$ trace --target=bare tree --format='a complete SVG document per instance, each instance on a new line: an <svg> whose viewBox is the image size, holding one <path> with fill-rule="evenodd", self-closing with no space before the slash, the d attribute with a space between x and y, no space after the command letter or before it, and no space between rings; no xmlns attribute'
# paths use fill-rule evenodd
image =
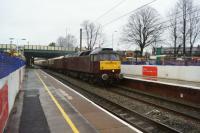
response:
<svg viewBox="0 0 200 133"><path fill-rule="evenodd" d="M198 7L194 8L193 0L179 0L176 5L175 7L176 9L177 10L172 13L173 18L171 20L171 25L170 29L172 30L171 32L171 36L173 36L174 44L174 54L178 53L178 49L179 51L182 45L183 47L183 55L184 57L187 53L186 48L188 45L189 43L190 47L189 55L192 56L192 50L194 45L197 41L199 39L200 27L199 9L197 8ZM180 38L180 44L176 51L177 41L178 40L179 40ZM181 36L177 36L180 32Z"/></svg>
<svg viewBox="0 0 200 133"><path fill-rule="evenodd" d="M86 37L86 41L88 50L92 50L97 43L98 42L102 42L102 43L104 42L102 36L102 29L101 25L95 24L94 23L87 20L83 22L82 25L84 31L83 32L83 33Z"/></svg>
<svg viewBox="0 0 200 133"><path fill-rule="evenodd" d="M154 34L153 39L154 37L154 42L150 45L152 46L154 51L156 51L158 47L162 47L161 43L164 43L164 40L161 35L162 33L163 32L158 32L160 33Z"/></svg>
<svg viewBox="0 0 200 133"><path fill-rule="evenodd" d="M193 48L194 45L197 40L198 38L199 40L200 34L200 21L199 14L200 14L197 10L199 9L193 7L193 3L191 6L192 6L189 11L189 38L190 48L189 55L192 56L192 52Z"/></svg>
<svg viewBox="0 0 200 133"><path fill-rule="evenodd" d="M57 40L58 47L59 46L64 47L66 44L66 39L64 37L60 36Z"/></svg>
<svg viewBox="0 0 200 133"><path fill-rule="evenodd" d="M55 42L51 42L48 46L55 47L56 45L56 43Z"/></svg>
<svg viewBox="0 0 200 133"><path fill-rule="evenodd" d="M67 34L66 37L64 37L60 36L57 40L58 47L59 46L61 46L69 49L75 47L75 45L77 41L75 37L76 36L70 35L72 34Z"/></svg>
<svg viewBox="0 0 200 133"><path fill-rule="evenodd" d="M188 19L189 14L188 14L192 7L192 0L180 0L177 2L177 6L180 12L182 12L182 17L180 21L180 27L179 29L182 34L182 38L181 36L183 47L183 56L187 55L186 54L186 45L189 31L188 33L188 29L189 30L187 21Z"/></svg>
<svg viewBox="0 0 200 133"><path fill-rule="evenodd" d="M74 38L76 37L70 34L67 34L66 39L66 45L67 43L66 47L69 49L75 47L75 45L77 42L76 38Z"/></svg>
<svg viewBox="0 0 200 133"><path fill-rule="evenodd" d="M144 48L149 46L158 41L161 35L162 31L162 25L163 24L159 23L160 18L159 15L155 9L150 7L146 7L131 15L126 26L124 27L123 32L122 41L135 45L139 46L141 55L142 56Z"/></svg>
<svg viewBox="0 0 200 133"><path fill-rule="evenodd" d="M170 36L170 37L172 41L174 49L174 57L176 57L178 52L178 48L182 46L179 44L180 46L179 45L177 49L178 34L178 25L179 27L178 18L178 8L176 5L175 7L169 15L170 17L171 15L170 21L171 19L169 28Z"/></svg>

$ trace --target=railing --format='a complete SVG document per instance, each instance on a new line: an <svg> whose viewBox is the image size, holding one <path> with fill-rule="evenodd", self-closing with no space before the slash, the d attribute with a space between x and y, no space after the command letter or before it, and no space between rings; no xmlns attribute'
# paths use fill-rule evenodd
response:
<svg viewBox="0 0 200 133"><path fill-rule="evenodd" d="M3 50L12 49L16 49L18 47L14 44L0 44L0 49L5 49Z"/></svg>
<svg viewBox="0 0 200 133"><path fill-rule="evenodd" d="M39 50L54 51L75 51L75 50L74 46L72 49L71 47L69 48L62 47L56 46L49 46L35 45L23 45L25 46L20 46L22 49L27 50ZM17 49L17 45L13 44L0 44L0 50L8 50L15 49L15 50Z"/></svg>
<svg viewBox="0 0 200 133"><path fill-rule="evenodd" d="M75 48L68 48L56 46L48 46L34 45L24 45L24 50L39 50L54 51L75 51Z"/></svg>
<svg viewBox="0 0 200 133"><path fill-rule="evenodd" d="M178 66L200 66L200 57L198 58L185 58L185 60L183 59L180 60L172 58L168 58L157 60L159 59L155 60L148 60L136 61L134 60L122 61L122 64L129 65L163 65Z"/></svg>

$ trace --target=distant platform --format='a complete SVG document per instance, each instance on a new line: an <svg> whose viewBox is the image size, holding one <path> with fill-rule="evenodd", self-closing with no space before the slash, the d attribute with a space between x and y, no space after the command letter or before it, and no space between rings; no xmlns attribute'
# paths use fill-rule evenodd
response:
<svg viewBox="0 0 200 133"><path fill-rule="evenodd" d="M16 110L11 116L7 127L5 132L10 132L31 133L46 133L50 132L55 133L93 133L97 132L106 133L137 133L141 132L127 123L111 114L102 108L72 89L51 76L47 74L41 70L37 69L26 69L26 78L24 82L23 88L20 92L19 97L15 104Z"/></svg>
<svg viewBox="0 0 200 133"><path fill-rule="evenodd" d="M182 87L194 89L199 89L200 91L200 82L184 81L183 80L169 79L154 77L142 76L129 74L125 74L124 77L128 79L132 79L137 80L144 81L157 83L169 85Z"/></svg>

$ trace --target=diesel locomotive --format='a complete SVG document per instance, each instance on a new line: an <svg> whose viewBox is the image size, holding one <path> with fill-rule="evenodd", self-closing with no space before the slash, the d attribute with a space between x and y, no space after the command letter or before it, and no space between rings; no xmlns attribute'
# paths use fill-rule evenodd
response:
<svg viewBox="0 0 200 133"><path fill-rule="evenodd" d="M50 69L61 72L68 75L90 81L96 81L100 80L105 81L112 81L119 80L123 78L123 74L119 73L121 72L121 63L119 55L114 51L110 48L99 48L92 51L86 51L82 52L77 55L73 56L64 56L56 58L49 59L45 61L37 62L36 64L47 68Z"/></svg>

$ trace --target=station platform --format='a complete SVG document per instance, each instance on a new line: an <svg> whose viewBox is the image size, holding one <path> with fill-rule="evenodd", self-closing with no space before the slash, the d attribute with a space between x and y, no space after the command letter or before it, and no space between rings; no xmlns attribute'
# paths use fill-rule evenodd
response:
<svg viewBox="0 0 200 133"><path fill-rule="evenodd" d="M200 90L200 82L184 81L183 80L169 79L154 77L141 76L137 75L128 74L124 74L124 77L128 79L130 79L144 81L156 83L168 85L183 87L187 88L196 89Z"/></svg>
<svg viewBox="0 0 200 133"><path fill-rule="evenodd" d="M8 122L5 132L11 133L18 133L16 132L25 133L46 133L50 132L55 133L93 133L97 132L106 133L139 133L140 131L130 125L122 120L111 114L97 105L69 87L65 85L56 79L39 69L26 69L26 74L22 89L19 94L14 106L13 110Z"/></svg>

